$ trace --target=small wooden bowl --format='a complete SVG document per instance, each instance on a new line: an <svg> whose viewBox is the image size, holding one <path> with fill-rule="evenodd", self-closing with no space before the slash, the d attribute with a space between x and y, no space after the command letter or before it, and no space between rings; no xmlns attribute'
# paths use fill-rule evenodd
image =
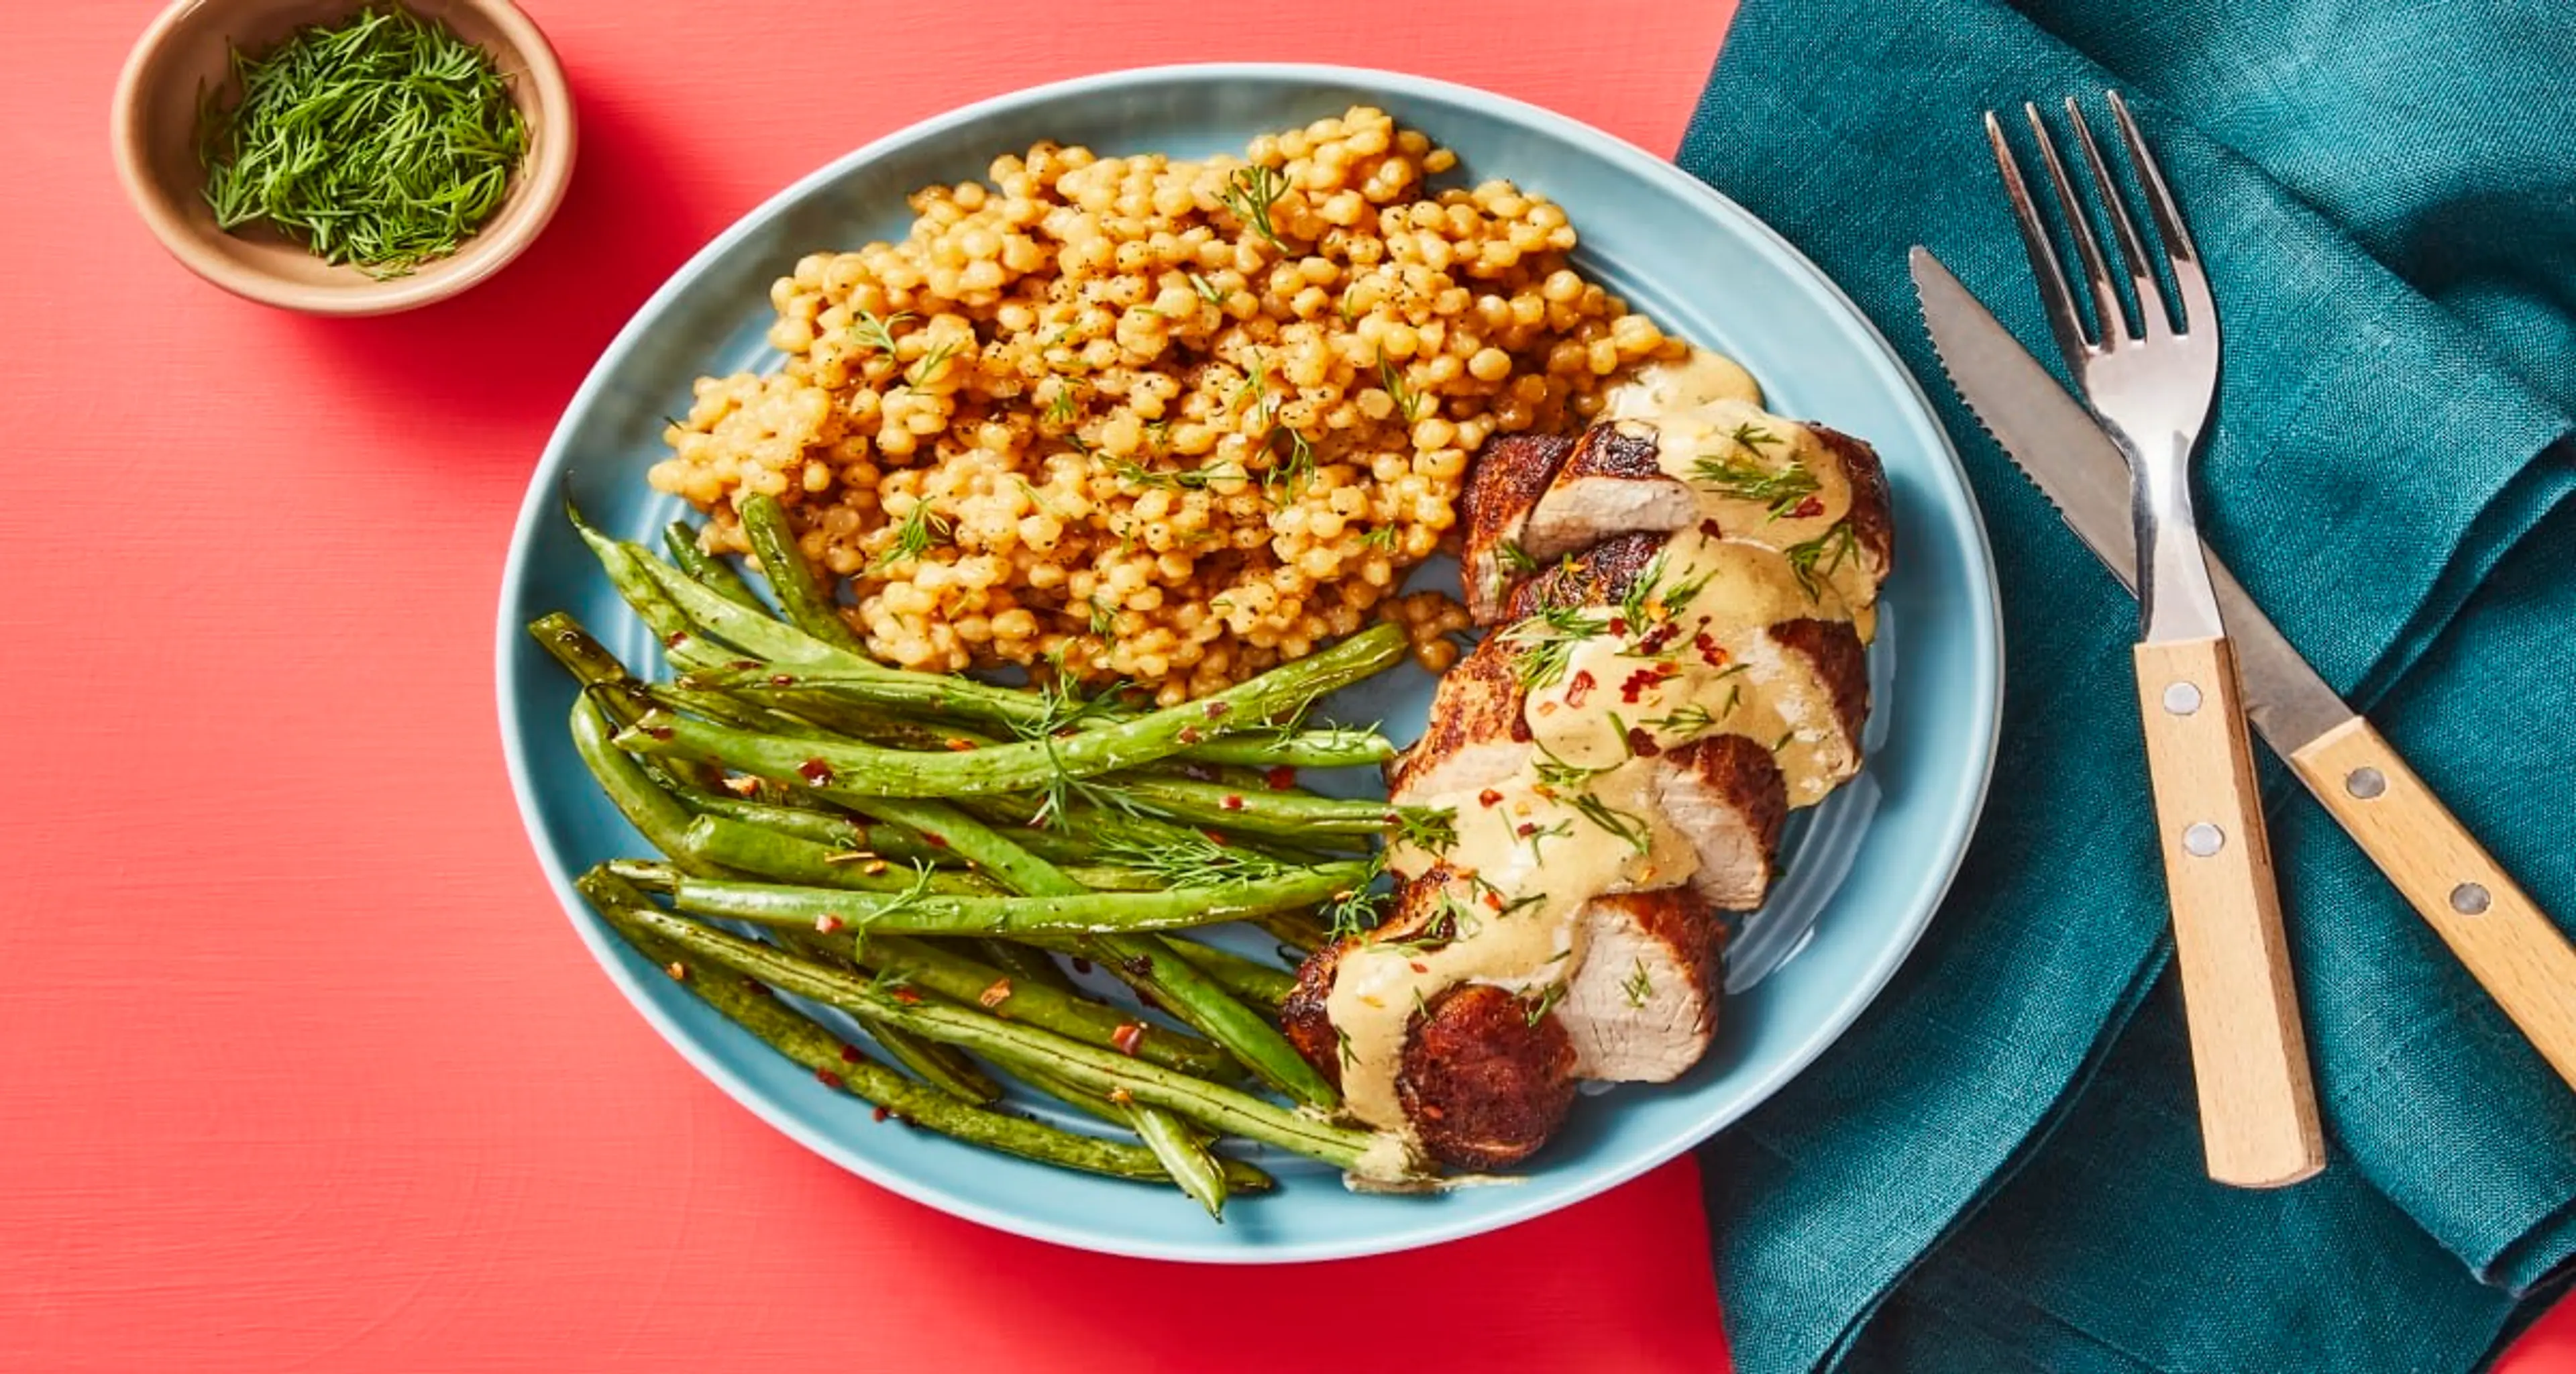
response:
<svg viewBox="0 0 2576 1374"><path fill-rule="evenodd" d="M507 0L403 0L405 8L484 48L506 76L529 130L529 147L501 207L457 252L404 276L378 281L355 267L331 265L265 225L228 233L218 228L204 194L197 140L198 95L231 81L230 49L258 52L305 25L341 21L364 7L360 0L178 0L138 39L121 72L112 113L112 142L119 178L150 229L180 262L210 282L245 298L292 310L325 315L370 315L411 309L461 292L497 272L536 238L556 210L569 183L576 147L576 119L570 93L554 54L536 25Z"/></svg>

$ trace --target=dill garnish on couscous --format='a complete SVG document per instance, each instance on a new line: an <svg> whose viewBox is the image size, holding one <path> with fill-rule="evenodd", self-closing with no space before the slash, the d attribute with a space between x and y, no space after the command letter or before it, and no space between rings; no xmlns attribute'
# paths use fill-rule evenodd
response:
<svg viewBox="0 0 2576 1374"><path fill-rule="evenodd" d="M1222 689L1385 617L1405 624L1426 667L1447 667L1465 612L1438 593L1401 594L1402 580L1449 532L1468 459L1493 433L1557 429L1593 413L1615 373L1684 348L1569 266L1577 235L1560 206L1501 181L1431 190L1456 157L1362 106L1201 162L1043 145L993 162L986 182L923 188L905 239L806 257L772 288L779 370L703 379L649 480L709 512L708 550L746 552L736 503L758 492L785 502L805 556L854 595L845 615L875 657L928 671L1017 664L1093 682L1125 678L1169 702Z"/></svg>

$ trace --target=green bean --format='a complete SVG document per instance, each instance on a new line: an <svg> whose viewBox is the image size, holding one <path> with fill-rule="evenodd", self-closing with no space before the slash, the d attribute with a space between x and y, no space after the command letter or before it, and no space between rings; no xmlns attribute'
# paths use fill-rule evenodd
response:
<svg viewBox="0 0 2576 1374"><path fill-rule="evenodd" d="M730 563L705 551L700 544L697 529L684 521L674 521L664 529L664 542L674 564L695 581L722 596L750 609L767 613L767 608Z"/></svg>
<svg viewBox="0 0 2576 1374"><path fill-rule="evenodd" d="M1174 953L1241 1000L1275 1016L1297 983L1295 974L1192 939L1175 936L1156 937Z"/></svg>
<svg viewBox="0 0 2576 1374"><path fill-rule="evenodd" d="M661 711L619 736L621 748L707 759L744 772L780 780L805 779L864 794L947 797L1031 790L1061 778L1085 778L1169 756L1199 741L1212 722L1234 719L1256 722L1300 709L1315 697L1375 671L1403 655L1402 628L1383 622L1334 646L1206 698L1095 731L970 751L935 754L817 741L739 730ZM1197 786L1154 779L1156 786Z"/></svg>
<svg viewBox="0 0 2576 1374"><path fill-rule="evenodd" d="M1076 993L1076 986L1048 952L1015 941L993 937L976 937L971 943L983 960L1008 974L1016 987L1045 986L1070 994Z"/></svg>
<svg viewBox="0 0 2576 1374"><path fill-rule="evenodd" d="M1000 1099L1002 1088L973 1059L954 1047L926 1040L873 1017L852 1013L884 1053L917 1076L957 1098L978 1105L989 1105ZM772 938L802 957L845 971L872 972L848 958L846 950L836 950L821 936L812 932L776 931ZM630 885L622 885L631 902L646 900ZM606 883L620 883L611 875L603 878Z"/></svg>
<svg viewBox="0 0 2576 1374"><path fill-rule="evenodd" d="M819 582L800 548L783 506L772 495L754 492L738 505L744 533L786 619L808 635L853 654L865 655L865 645L839 613L833 591Z"/></svg>
<svg viewBox="0 0 2576 1374"><path fill-rule="evenodd" d="M1294 954L1300 956L1333 943L1335 938L1329 929L1314 918L1311 912L1295 911L1281 911L1253 917L1252 923L1273 937Z"/></svg>
<svg viewBox="0 0 2576 1374"><path fill-rule="evenodd" d="M708 863L782 882L874 893L903 893L916 889L943 895L989 894L993 886L964 873L894 866L890 861L864 859L860 854L714 814L699 814L689 822L679 840L682 850Z"/></svg>
<svg viewBox="0 0 2576 1374"><path fill-rule="evenodd" d="M679 570L633 546L625 546L630 574L647 580L666 604L700 633L740 651L743 657L796 668L894 671L857 652L816 637L794 625L737 604L695 582ZM707 662L695 671L712 671L732 665L728 662Z"/></svg>
<svg viewBox="0 0 2576 1374"><path fill-rule="evenodd" d="M666 854L681 871L697 877L723 877L736 872L690 852L684 843L687 829L695 818L679 801L661 789L636 762L611 744L609 723L587 693L574 701L568 724L577 753L609 800L646 840Z"/></svg>
<svg viewBox="0 0 2576 1374"><path fill-rule="evenodd" d="M910 831L934 847L949 849L1011 891L1034 895L1080 890L1061 886L1062 876L959 808L934 799L888 798L847 795L834 788L818 789L825 797L863 812L884 823Z"/></svg>
<svg viewBox="0 0 2576 1374"><path fill-rule="evenodd" d="M836 850L869 854L900 862L956 865L964 861L951 850L931 845L901 827L868 824L836 812L759 802L705 789L683 788L676 794L683 803L702 815L716 815L827 845Z"/></svg>
<svg viewBox="0 0 2576 1374"><path fill-rule="evenodd" d="M1264 1082L1304 1104L1329 1112L1340 1107L1340 1096L1331 1084L1290 1044L1276 1026L1237 1000L1218 982L1150 936L1102 935L1087 938L1086 948L1097 963L1230 1052Z"/></svg>
<svg viewBox="0 0 2576 1374"><path fill-rule="evenodd" d="M693 677L691 684L765 700L794 695L808 699L820 695L863 706L1018 730L1051 730L1060 722L1062 704L1041 693L1000 689L963 677L823 670L787 671L769 664L747 669L719 669ZM1191 746L1182 756L1201 762L1259 768L1373 766L1394 757L1395 746L1374 730L1328 727L1287 732L1220 737ZM1135 712L1105 710L1070 723L1075 730L1097 730L1135 718Z"/></svg>
<svg viewBox="0 0 2576 1374"><path fill-rule="evenodd" d="M1297 870L1275 878L1143 893L1088 892L1067 896L959 896L922 893L882 894L814 887L702 879L667 864L618 860L613 866L618 875L647 888L670 893L679 909L695 914L783 927L809 927L835 920L881 933L945 935L1081 934L1176 929L1238 920L1270 910L1312 905L1368 877L1364 865L1343 865Z"/></svg>
<svg viewBox="0 0 2576 1374"><path fill-rule="evenodd" d="M1148 1148L1070 1132L1010 1114L967 1105L870 1060L823 1027L743 980L741 972L654 933L639 907L587 885L583 889L606 920L646 958L667 969L678 968L680 985L777 1052L813 1072L819 1080L881 1107L911 1125L1033 1161L1115 1177L1159 1181L1169 1177L1161 1160ZM1260 1191L1273 1185L1267 1175L1248 1165L1228 1165L1227 1181L1234 1190Z"/></svg>
<svg viewBox="0 0 2576 1374"><path fill-rule="evenodd" d="M1382 835L1402 823L1403 810L1384 802L1296 795L1266 790L1239 789L1183 779L1139 774L1124 774L1097 785L1111 788L1145 806L1185 822L1222 827L1229 830L1288 836L1327 835L1356 837Z"/></svg>
<svg viewBox="0 0 2576 1374"><path fill-rule="evenodd" d="M595 683L622 683L634 680L629 670L572 616L562 612L551 612L532 621L526 626L527 633L579 682L586 686Z"/></svg>
<svg viewBox="0 0 2576 1374"><path fill-rule="evenodd" d="M1004 1062L1029 1062L1086 1091L1109 1096L1123 1090L1133 1100L1165 1108L1211 1128L1282 1148L1373 1180L1405 1184L1421 1177L1418 1161L1400 1136L1331 1125L1308 1113L1034 1028L931 1000L908 1005L868 981L798 959L785 952L649 907L620 909L618 918L702 957L800 997L881 1016L923 1036Z"/></svg>
<svg viewBox="0 0 2576 1374"><path fill-rule="evenodd" d="M870 934L856 946L863 963L922 989L959 1002L980 1005L1004 1019L1020 1021L1086 1043L1115 1048L1123 1037L1131 1041L1135 1056L1197 1077L1234 1078L1234 1066L1217 1046L1188 1034L1145 1022L1137 1015L1043 983L1018 979L994 966L952 951L936 942L901 936Z"/></svg>

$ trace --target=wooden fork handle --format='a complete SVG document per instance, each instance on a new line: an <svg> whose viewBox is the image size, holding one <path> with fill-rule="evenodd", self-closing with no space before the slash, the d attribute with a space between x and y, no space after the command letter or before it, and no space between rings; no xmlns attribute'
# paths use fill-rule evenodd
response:
<svg viewBox="0 0 2576 1374"><path fill-rule="evenodd" d="M2231 647L2224 638L2139 643L2134 652L2145 739L2189 1033L2208 1173L2220 1183L2249 1188L2280 1187L2308 1177L2324 1167L2323 1140Z"/></svg>
<svg viewBox="0 0 2576 1374"><path fill-rule="evenodd" d="M2564 1080L2576 1087L2576 946L2497 864L2373 727L2358 715L2297 749L2289 759L2301 778Z"/></svg>

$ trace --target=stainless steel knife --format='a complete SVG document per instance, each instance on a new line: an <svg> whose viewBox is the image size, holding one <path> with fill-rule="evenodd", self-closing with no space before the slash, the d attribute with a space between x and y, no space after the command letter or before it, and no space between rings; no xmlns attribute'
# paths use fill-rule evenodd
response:
<svg viewBox="0 0 2576 1374"><path fill-rule="evenodd" d="M2576 1087L2576 947L2493 860L2377 731L2334 692L2261 611L2213 551L2207 561L2223 620L2237 655L2246 712L2257 732L2408 900L2564 1080ZM2096 421L1927 249L1915 247L1909 258L1925 323L1944 369L1973 414L2079 537L2134 594L2136 579L2129 468Z"/></svg>

